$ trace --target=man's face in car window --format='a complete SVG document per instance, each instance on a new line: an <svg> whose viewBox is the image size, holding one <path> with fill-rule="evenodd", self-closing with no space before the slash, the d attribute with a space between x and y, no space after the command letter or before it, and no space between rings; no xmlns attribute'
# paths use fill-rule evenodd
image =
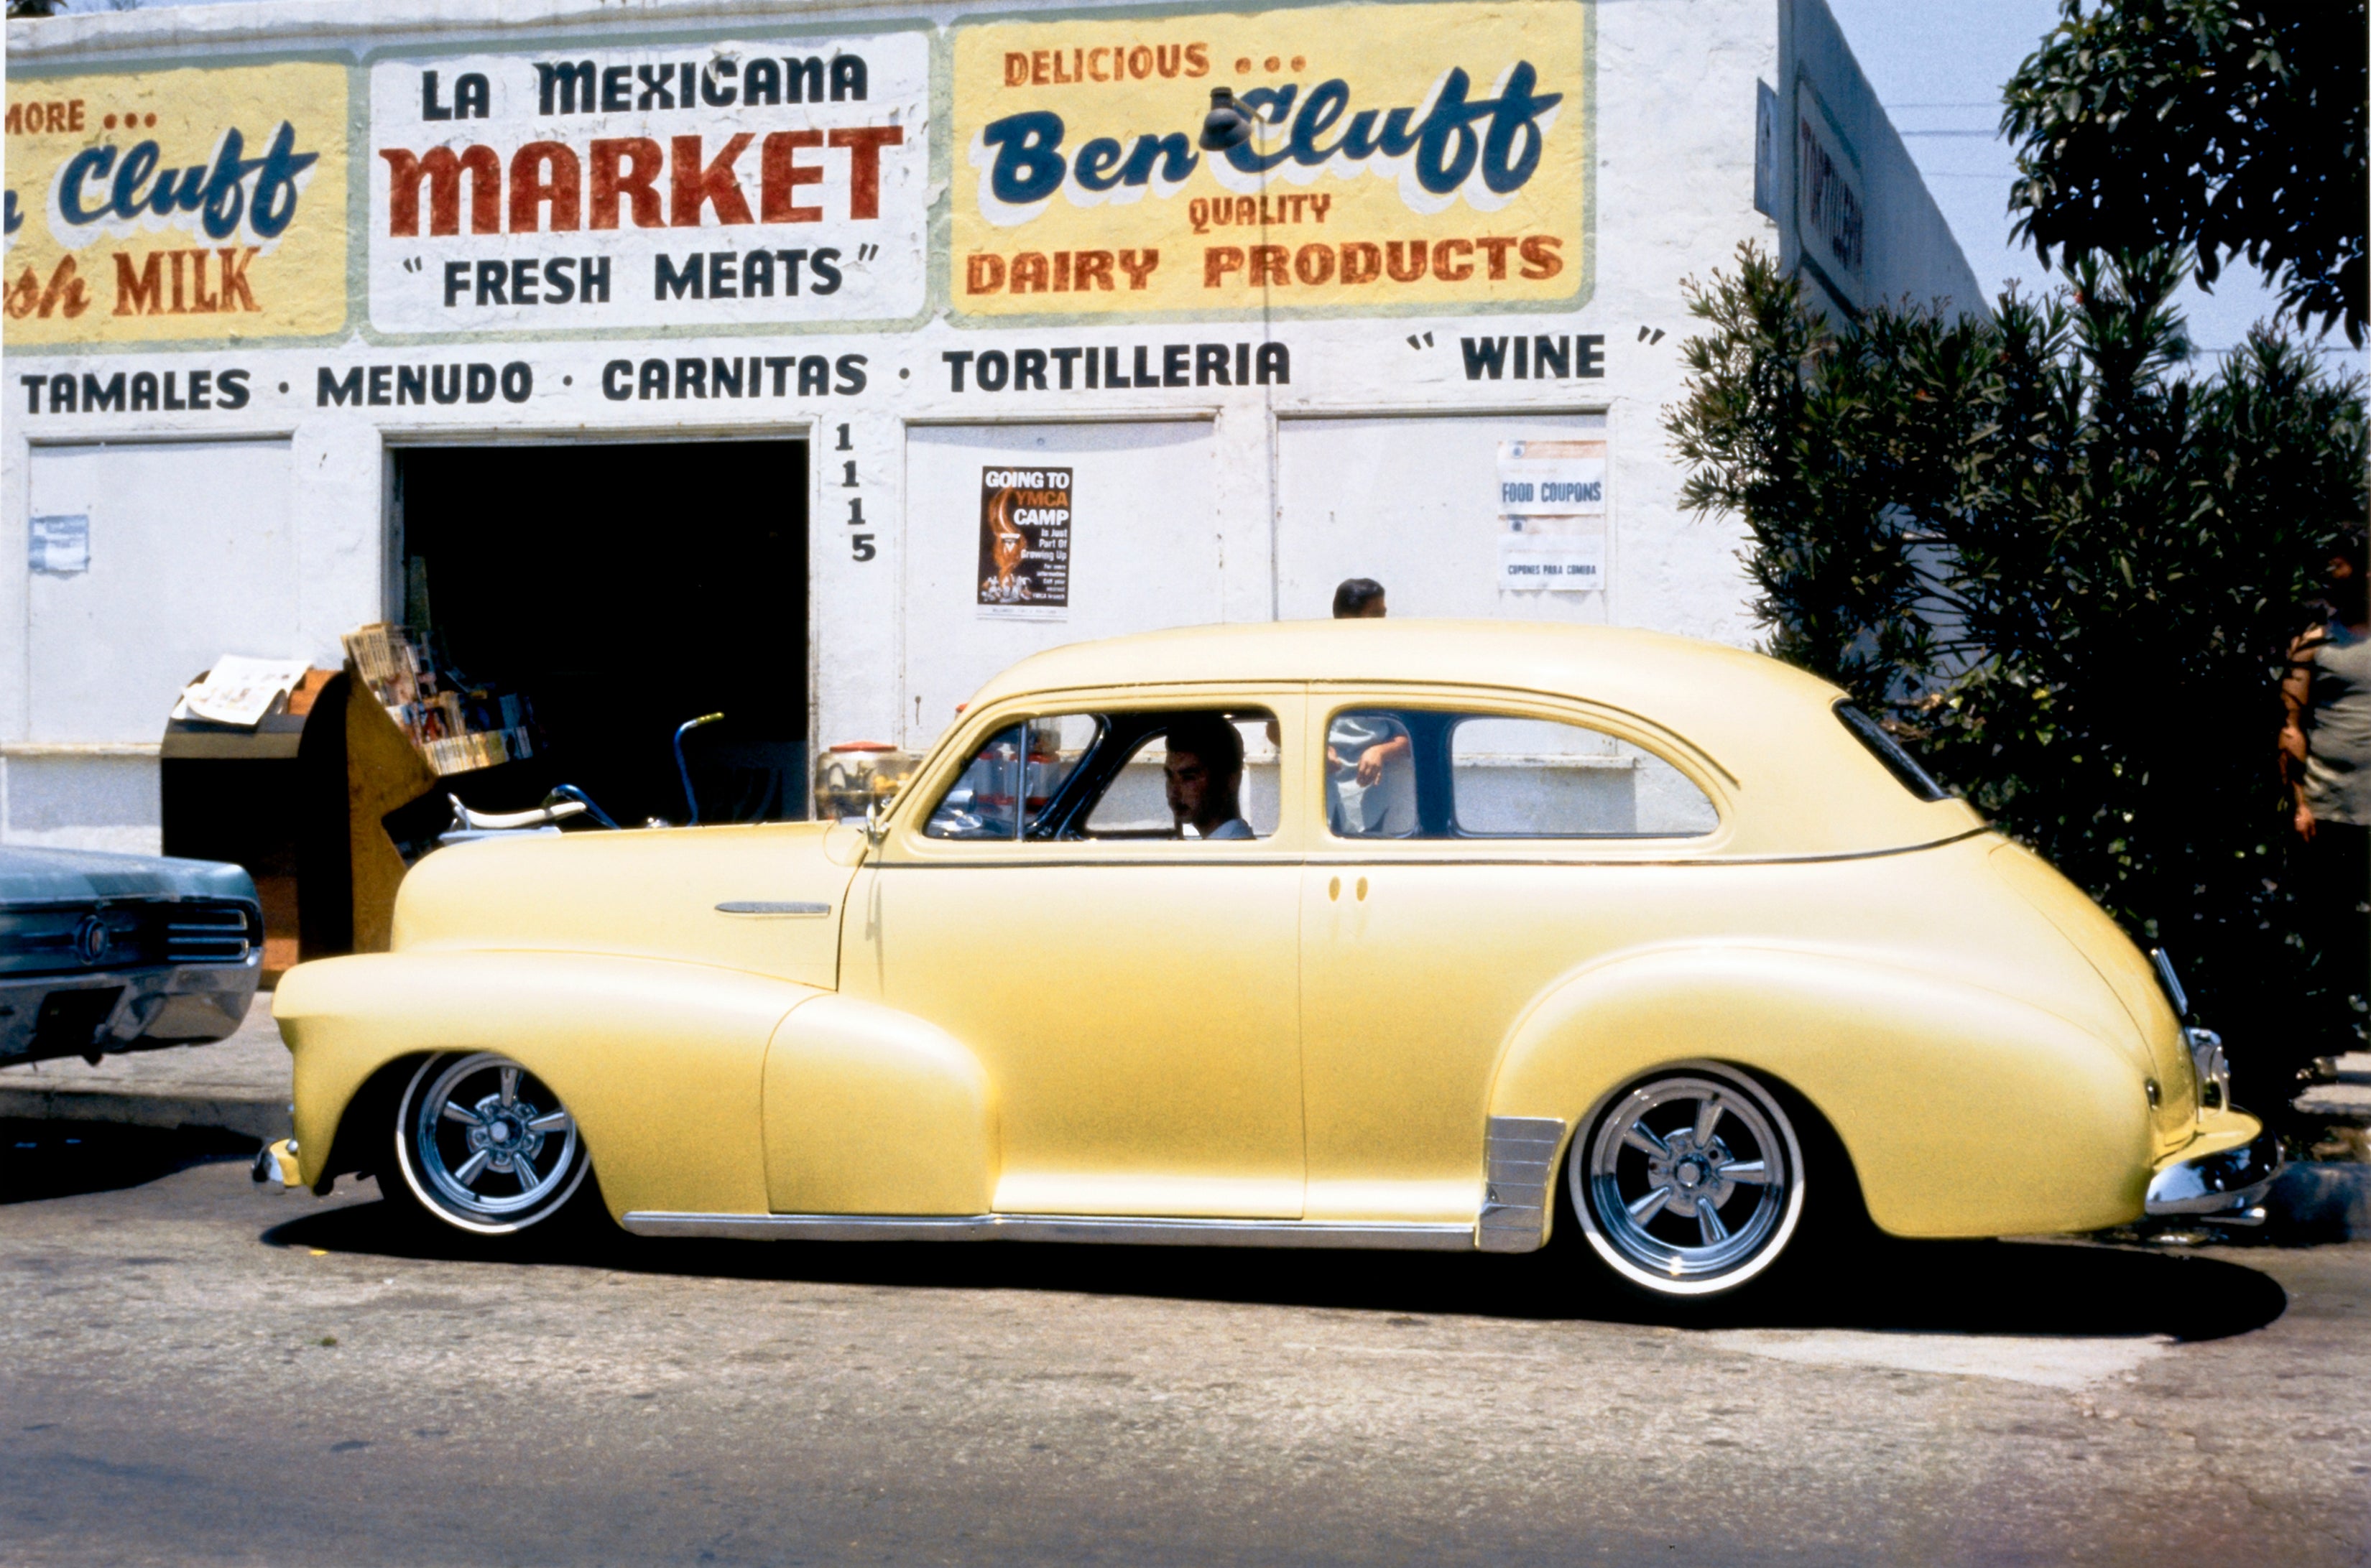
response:
<svg viewBox="0 0 2371 1568"><path fill-rule="evenodd" d="M1167 802L1175 821L1181 824L1189 822L1200 823L1215 782L1199 755L1173 749L1167 755L1164 768Z"/></svg>

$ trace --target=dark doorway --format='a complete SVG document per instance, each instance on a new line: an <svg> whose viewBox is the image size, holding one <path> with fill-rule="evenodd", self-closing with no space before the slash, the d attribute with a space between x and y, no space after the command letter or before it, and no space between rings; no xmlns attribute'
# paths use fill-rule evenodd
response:
<svg viewBox="0 0 2371 1568"><path fill-rule="evenodd" d="M677 724L711 712L727 718L692 732L685 745L703 822L769 820L804 815L807 797L807 454L803 441L515 445L403 449L397 455L395 540L403 618L440 663L468 679L527 697L541 748L536 756L445 781L474 808L503 811L534 804L554 783L576 784L622 824L688 815L670 743Z"/></svg>

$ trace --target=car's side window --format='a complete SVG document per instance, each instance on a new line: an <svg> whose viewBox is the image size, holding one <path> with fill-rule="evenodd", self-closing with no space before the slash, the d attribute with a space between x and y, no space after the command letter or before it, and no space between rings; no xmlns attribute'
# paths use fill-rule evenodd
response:
<svg viewBox="0 0 2371 1568"><path fill-rule="evenodd" d="M1276 831L1280 814L1277 721L1263 709L1111 714L1112 733L1139 735L1116 767L1100 778L1097 798L1081 805L1076 836L1093 839L1201 837L1206 825L1215 836L1266 838ZM1228 822L1240 822L1244 831L1227 831Z"/></svg>
<svg viewBox="0 0 2371 1568"><path fill-rule="evenodd" d="M1701 836L1718 827L1718 811L1704 790L1665 758L1613 733L1569 721L1431 709L1361 709L1337 712L1328 722L1324 776L1328 826L1337 837L1579 838Z"/></svg>
<svg viewBox="0 0 2371 1568"><path fill-rule="evenodd" d="M1103 732L1103 719L1093 714L1070 714L1035 719L998 731L982 744L931 813L924 830L929 837L970 840L1015 840L1027 836Z"/></svg>
<svg viewBox="0 0 2371 1568"><path fill-rule="evenodd" d="M1035 719L999 730L985 740L929 815L923 832L931 838L995 842L1098 839L1257 839L1275 833L1281 813L1277 721L1265 709L1199 709L1066 714Z"/></svg>
<svg viewBox="0 0 2371 1568"><path fill-rule="evenodd" d="M1706 793L1667 760L1614 735L1575 724L1530 719L1465 715L1449 731L1449 762L1454 815L1460 831L1466 836L1542 837L1698 836L1718 826L1718 812Z"/></svg>

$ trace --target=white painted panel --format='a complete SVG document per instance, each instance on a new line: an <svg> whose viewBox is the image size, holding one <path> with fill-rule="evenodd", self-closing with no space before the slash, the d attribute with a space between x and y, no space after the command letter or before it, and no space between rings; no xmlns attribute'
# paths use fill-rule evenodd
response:
<svg viewBox="0 0 2371 1568"><path fill-rule="evenodd" d="M1335 588L1345 578L1368 576L1384 584L1391 615L1606 621L1608 594L1501 593L1499 543L1508 527L1496 510L1499 442L1605 435L1604 415L1283 419L1278 425L1278 603L1283 619L1329 617ZM1616 509L1608 505L1606 566L1618 594L1619 565L1613 537Z"/></svg>
<svg viewBox="0 0 2371 1568"><path fill-rule="evenodd" d="M181 687L225 652L282 658L300 655L296 551L289 505L290 448L284 440L37 447L30 454L30 511L34 515L88 513L88 570L65 575L32 571L22 555L8 565L29 574L30 737L35 742L155 742Z"/></svg>
<svg viewBox="0 0 2371 1568"><path fill-rule="evenodd" d="M954 718L955 708L991 676L1030 653L1073 641L1218 620L1221 613L1221 566L1213 425L1198 420L1150 422L984 425L915 428L908 430L904 577L906 600L903 723L908 746L928 745ZM1069 610L1064 620L1036 621L983 617L977 601L982 470L1023 464L1069 467L1074 470Z"/></svg>

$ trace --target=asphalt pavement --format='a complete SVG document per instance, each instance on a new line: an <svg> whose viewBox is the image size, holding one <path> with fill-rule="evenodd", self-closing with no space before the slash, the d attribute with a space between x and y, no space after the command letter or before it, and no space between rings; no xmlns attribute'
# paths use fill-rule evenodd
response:
<svg viewBox="0 0 2371 1568"><path fill-rule="evenodd" d="M1883 1247L1827 1285L1678 1325L1625 1309L1544 1259L974 1245L704 1244L596 1236L548 1245L526 1262L391 1228L368 1182L318 1199L253 1187L224 1135L15 1122L1 1129L0 1560L12 1563L2363 1563L2371 1553L2371 1244L2187 1250L2047 1241Z"/></svg>

